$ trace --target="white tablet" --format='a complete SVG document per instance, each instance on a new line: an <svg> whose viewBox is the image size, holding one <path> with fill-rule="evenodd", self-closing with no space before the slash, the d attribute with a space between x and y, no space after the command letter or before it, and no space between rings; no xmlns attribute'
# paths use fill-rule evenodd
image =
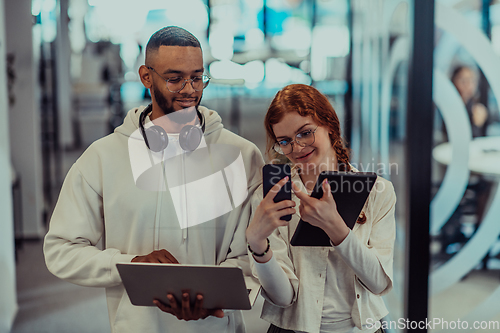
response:
<svg viewBox="0 0 500 333"><path fill-rule="evenodd" d="M247 310L251 309L258 295L261 286L250 277L244 277L243 272L240 268L203 265L158 264L150 263L118 263L117 267L123 283L132 304L139 306L155 306L153 300L158 299L165 304L169 304L167 294L171 292L180 303L182 293L188 291L193 305L197 293L204 295L204 308L213 309L217 308Z"/></svg>

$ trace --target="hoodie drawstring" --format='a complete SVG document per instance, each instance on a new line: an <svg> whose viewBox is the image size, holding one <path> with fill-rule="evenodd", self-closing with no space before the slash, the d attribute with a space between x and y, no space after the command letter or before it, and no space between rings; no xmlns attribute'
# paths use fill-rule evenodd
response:
<svg viewBox="0 0 500 333"><path fill-rule="evenodd" d="M186 242L187 237L189 222L188 210L187 191L186 177L185 170L185 154L182 154L182 174L184 187L185 205L185 210L186 224L185 228L182 229L182 238L183 236L182 243Z"/></svg>
<svg viewBox="0 0 500 333"><path fill-rule="evenodd" d="M166 187L163 158L163 154L162 152L161 169L161 177L163 177L163 182L159 182L159 187L157 193L157 200L156 204L155 217L153 237L153 242L154 250L160 250L160 246L161 214L162 201L164 188L162 187Z"/></svg>

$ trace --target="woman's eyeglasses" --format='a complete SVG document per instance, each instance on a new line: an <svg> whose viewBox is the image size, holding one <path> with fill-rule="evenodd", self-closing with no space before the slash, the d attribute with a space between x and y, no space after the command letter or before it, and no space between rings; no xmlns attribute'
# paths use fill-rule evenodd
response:
<svg viewBox="0 0 500 333"><path fill-rule="evenodd" d="M312 145L315 141L315 133L319 126L318 126L313 130L307 130L297 133L294 140L290 139L285 139L277 141L273 146L273 148L277 153L285 155L290 154L293 150L293 146L295 143L302 147L306 147Z"/></svg>

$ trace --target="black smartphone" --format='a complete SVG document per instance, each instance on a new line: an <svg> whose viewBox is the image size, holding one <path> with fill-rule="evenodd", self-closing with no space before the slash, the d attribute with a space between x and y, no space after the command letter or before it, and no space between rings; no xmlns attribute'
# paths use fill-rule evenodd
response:
<svg viewBox="0 0 500 333"><path fill-rule="evenodd" d="M291 200L292 189L291 182L291 167L287 164L268 164L263 167L263 193L265 197L272 187L282 179L287 176L289 177L287 182L276 195L273 202L279 202L285 200ZM281 220L290 221L292 216L290 215L285 215L280 218Z"/></svg>

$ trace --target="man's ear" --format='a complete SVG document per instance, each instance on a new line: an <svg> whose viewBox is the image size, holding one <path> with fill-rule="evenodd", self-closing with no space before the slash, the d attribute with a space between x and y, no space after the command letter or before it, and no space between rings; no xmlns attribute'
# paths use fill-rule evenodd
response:
<svg viewBox="0 0 500 333"><path fill-rule="evenodd" d="M148 68L144 65L141 65L139 69L139 73L140 79L145 88L149 89L152 87L152 83L151 74Z"/></svg>

